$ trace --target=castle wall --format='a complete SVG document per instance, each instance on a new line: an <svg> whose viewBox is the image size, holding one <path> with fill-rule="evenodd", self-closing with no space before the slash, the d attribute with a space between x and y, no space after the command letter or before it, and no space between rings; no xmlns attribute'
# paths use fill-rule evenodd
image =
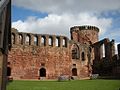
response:
<svg viewBox="0 0 120 90"><path fill-rule="evenodd" d="M95 73L102 75L108 75L115 74L119 75L119 62L115 54L115 44L114 40L111 41L107 38L104 39L100 41L98 41L98 34L99 30L97 27L91 26L76 26L71 28L71 40L64 36L51 35L45 34L37 34L18 32L16 29L12 29L12 34L11 32L12 38L12 48L8 56L8 61L9 65L8 66L11 73L10 77L11 76L15 79L57 79L59 76L64 75L70 76L74 78L75 79L81 79L90 77L90 75ZM118 56L119 54L119 44L118 46Z"/></svg>
<svg viewBox="0 0 120 90"><path fill-rule="evenodd" d="M14 77L14 79L38 79L39 75L40 72L38 71L42 68L45 68L46 70L46 78L49 79L54 79L61 75L61 74L68 75L71 73L70 69L71 61L69 59L69 52L67 48L62 49L55 47L56 48L46 47L32 47L32 46L30 47L26 46L24 47L25 46L17 48L12 48L12 52L9 53L9 58L10 64L12 71L12 75L10 75Z"/></svg>
<svg viewBox="0 0 120 90"><path fill-rule="evenodd" d="M12 30L12 43L13 43L11 51L9 52L9 56L8 56L10 64L11 70L11 76L15 79L36 79L40 78L40 69L43 68L46 70L46 76L45 74L46 79L55 79L62 74L65 75L71 75L70 66L71 66L71 62L69 58L69 51L68 42L68 38L63 36L47 35L42 35L27 33L21 33L17 32L14 28L14 30ZM37 36L37 37L34 41L34 37Z"/></svg>
<svg viewBox="0 0 120 90"><path fill-rule="evenodd" d="M44 78L49 79L56 79L59 77L57 76L63 75L72 76L79 79L89 77L90 73L91 52L88 50L90 49L89 45L85 44L76 43L72 40L70 41L67 37L63 36L51 35L44 34L39 34L25 33L19 32L15 29L12 29L12 48L10 52L8 57L9 59L9 66L11 69L11 75L13 78L14 79L37 79L42 78L40 72L41 69L47 70L46 71L45 75L46 74ZM78 51L73 54L73 49L76 49L77 46L78 50ZM72 55L76 55L74 59L73 59ZM75 47L73 46L78 45Z"/></svg>

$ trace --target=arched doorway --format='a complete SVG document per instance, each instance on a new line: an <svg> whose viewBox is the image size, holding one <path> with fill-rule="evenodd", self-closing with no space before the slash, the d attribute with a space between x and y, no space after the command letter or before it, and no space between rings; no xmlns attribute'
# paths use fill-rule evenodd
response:
<svg viewBox="0 0 120 90"><path fill-rule="evenodd" d="M9 67L7 67L7 76L11 76L11 68Z"/></svg>
<svg viewBox="0 0 120 90"><path fill-rule="evenodd" d="M41 68L39 71L40 78L41 77L46 77L46 69L45 68Z"/></svg>
<svg viewBox="0 0 120 90"><path fill-rule="evenodd" d="M78 69L74 68L72 70L72 76L77 76L77 70Z"/></svg>

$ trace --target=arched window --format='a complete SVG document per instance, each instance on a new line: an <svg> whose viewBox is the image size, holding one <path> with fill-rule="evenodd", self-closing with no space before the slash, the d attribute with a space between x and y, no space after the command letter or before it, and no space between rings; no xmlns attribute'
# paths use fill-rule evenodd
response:
<svg viewBox="0 0 120 90"><path fill-rule="evenodd" d="M41 68L39 71L40 78L41 77L46 77L46 69L45 68Z"/></svg>
<svg viewBox="0 0 120 90"><path fill-rule="evenodd" d="M102 48L103 57L105 57L105 45L104 44L101 46Z"/></svg>
<svg viewBox="0 0 120 90"><path fill-rule="evenodd" d="M79 47L75 44L73 44L72 49L72 59L79 59L80 58L79 51Z"/></svg>
<svg viewBox="0 0 120 90"><path fill-rule="evenodd" d="M15 35L16 34L12 33L12 44L15 44Z"/></svg>
<svg viewBox="0 0 120 90"><path fill-rule="evenodd" d="M56 37L56 46L59 47L60 47L60 38L58 37Z"/></svg>
<svg viewBox="0 0 120 90"><path fill-rule="evenodd" d="M44 47L45 45L45 38L46 40L45 36L42 36L41 38L41 42Z"/></svg>
<svg viewBox="0 0 120 90"><path fill-rule="evenodd" d="M92 48L90 46L89 48L89 52L91 53L92 52Z"/></svg>
<svg viewBox="0 0 120 90"><path fill-rule="evenodd" d="M19 44L21 44L22 46L23 42L23 38L22 34L19 34Z"/></svg>
<svg viewBox="0 0 120 90"><path fill-rule="evenodd" d="M26 40L25 41L26 45L30 45L31 44L30 41L31 40L30 35L27 34L26 36Z"/></svg>
<svg viewBox="0 0 120 90"><path fill-rule="evenodd" d="M51 37L49 37L49 46L53 46L53 38Z"/></svg>
<svg viewBox="0 0 120 90"><path fill-rule="evenodd" d="M34 36L34 45L38 46L38 37L36 36Z"/></svg>
<svg viewBox="0 0 120 90"><path fill-rule="evenodd" d="M63 38L63 47L67 47L67 39L65 38Z"/></svg>
<svg viewBox="0 0 120 90"><path fill-rule="evenodd" d="M11 68L9 67L7 67L7 76L11 76Z"/></svg>
<svg viewBox="0 0 120 90"><path fill-rule="evenodd" d="M72 70L72 76L77 76L77 70L78 69L74 68Z"/></svg>
<svg viewBox="0 0 120 90"><path fill-rule="evenodd" d="M82 52L81 57L82 57L82 61L85 61L85 54L86 53Z"/></svg>

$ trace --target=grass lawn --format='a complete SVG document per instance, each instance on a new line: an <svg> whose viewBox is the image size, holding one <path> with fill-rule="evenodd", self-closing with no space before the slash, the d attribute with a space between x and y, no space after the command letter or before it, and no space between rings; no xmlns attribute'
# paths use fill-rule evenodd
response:
<svg viewBox="0 0 120 90"><path fill-rule="evenodd" d="M7 86L7 90L120 90L120 80L79 80L75 81L66 81L62 82L54 81L16 81L10 82Z"/></svg>

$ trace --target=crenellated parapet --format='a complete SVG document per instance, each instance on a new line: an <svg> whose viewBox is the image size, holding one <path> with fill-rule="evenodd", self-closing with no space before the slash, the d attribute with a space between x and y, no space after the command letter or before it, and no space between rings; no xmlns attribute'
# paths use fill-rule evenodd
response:
<svg viewBox="0 0 120 90"><path fill-rule="evenodd" d="M38 34L28 33L18 32L18 30L12 28L11 32L12 36L12 44L15 45L25 45L32 46L30 45L35 46L43 46L58 47L68 47L68 45L69 39L67 37L63 36L54 35L44 34Z"/></svg>
<svg viewBox="0 0 120 90"><path fill-rule="evenodd" d="M73 31L86 30L94 30L98 32L99 32L99 28L95 26L90 26L87 25L83 26L77 26L71 27L70 31L71 29L71 33Z"/></svg>

